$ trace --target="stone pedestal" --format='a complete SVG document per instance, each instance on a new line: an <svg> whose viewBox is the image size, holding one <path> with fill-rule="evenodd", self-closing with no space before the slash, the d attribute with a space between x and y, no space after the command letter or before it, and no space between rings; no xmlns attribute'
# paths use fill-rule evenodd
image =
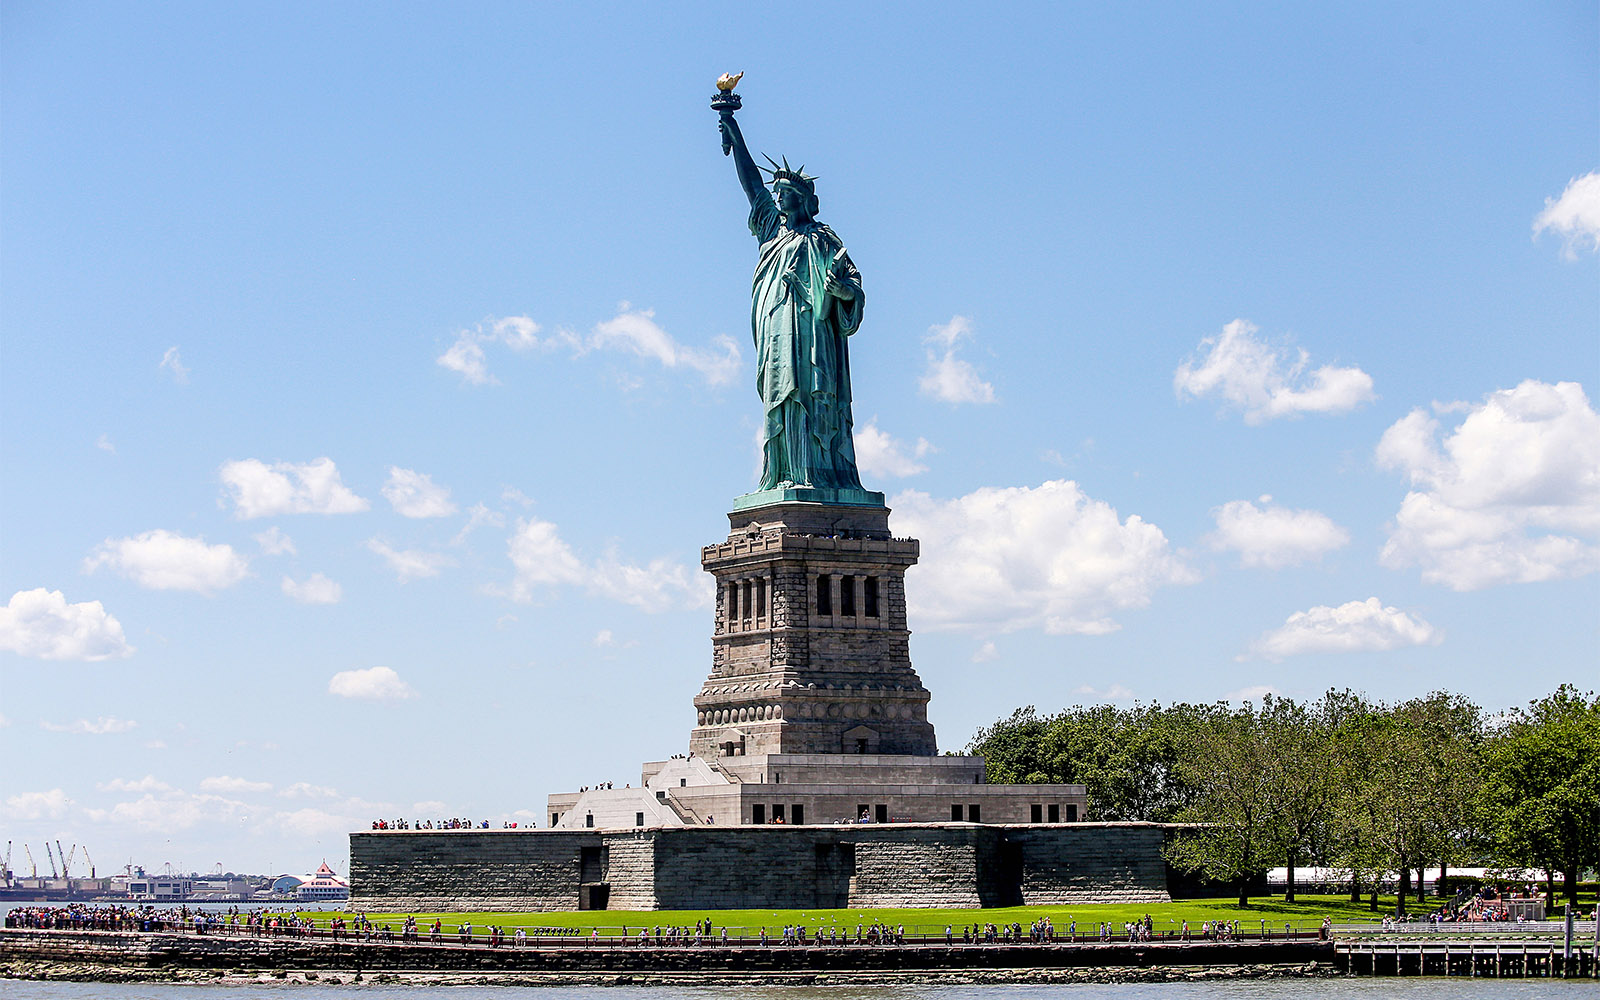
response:
<svg viewBox="0 0 1600 1000"><path fill-rule="evenodd" d="M937 753L934 732L925 712L929 695L909 661L904 572L918 560L919 543L890 535L887 508L878 504L804 502L785 496L767 504L732 511L728 540L702 549L702 566L717 579L712 670L695 702L697 716L689 747L696 756L713 758L749 755L837 753L926 756Z"/></svg>

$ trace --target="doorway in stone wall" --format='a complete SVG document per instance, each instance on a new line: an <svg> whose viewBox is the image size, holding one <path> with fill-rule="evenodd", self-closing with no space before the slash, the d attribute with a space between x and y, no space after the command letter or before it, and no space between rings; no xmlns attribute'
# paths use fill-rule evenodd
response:
<svg viewBox="0 0 1600 1000"><path fill-rule="evenodd" d="M855 845L846 843L818 843L815 848L813 907L830 909L843 909L849 906L850 883L855 873Z"/></svg>

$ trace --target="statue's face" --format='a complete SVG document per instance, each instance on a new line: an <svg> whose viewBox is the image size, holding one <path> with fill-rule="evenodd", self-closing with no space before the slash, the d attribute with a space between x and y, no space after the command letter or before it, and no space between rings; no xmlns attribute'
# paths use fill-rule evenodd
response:
<svg viewBox="0 0 1600 1000"><path fill-rule="evenodd" d="M773 197L777 208L786 218L793 219L802 217L805 213L805 196L793 187L787 184L776 184L773 190Z"/></svg>

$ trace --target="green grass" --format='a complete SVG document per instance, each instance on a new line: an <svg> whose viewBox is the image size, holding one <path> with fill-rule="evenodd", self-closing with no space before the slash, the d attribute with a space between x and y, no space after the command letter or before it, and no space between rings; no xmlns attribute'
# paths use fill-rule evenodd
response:
<svg viewBox="0 0 1600 1000"><path fill-rule="evenodd" d="M1262 921L1280 933L1286 923L1303 930L1314 929L1326 916L1336 923L1368 923L1393 910L1395 896L1381 896L1379 915L1368 910L1366 902L1352 903L1347 896L1302 896L1293 904L1276 897L1256 897L1247 908L1238 907L1237 898L1184 900L1152 905L1096 904L1073 906L1032 906L984 909L856 909L640 911L572 911L537 913L490 912L413 914L425 930L435 918L442 919L446 933L453 935L458 925L467 920L479 931L491 924L513 931L517 928L561 929L569 933L589 935L597 928L602 937L637 933L642 928L688 926L709 917L717 935L725 925L731 936L757 937L761 928L778 937L785 925L802 924L813 932L818 926L853 931L857 924L905 925L907 933L941 933L947 924L955 928L976 923L1019 923L1025 926L1048 915L1061 935L1075 919L1079 936L1092 935L1100 922L1110 922L1119 933L1123 924L1151 915L1157 933L1179 929L1186 919L1196 935L1204 921L1239 920L1241 931L1259 930ZM407 913L367 913L368 920L397 927ZM332 912L314 914L320 926ZM1427 910L1439 905L1439 900L1429 900ZM1413 898L1408 908L1418 908Z"/></svg>

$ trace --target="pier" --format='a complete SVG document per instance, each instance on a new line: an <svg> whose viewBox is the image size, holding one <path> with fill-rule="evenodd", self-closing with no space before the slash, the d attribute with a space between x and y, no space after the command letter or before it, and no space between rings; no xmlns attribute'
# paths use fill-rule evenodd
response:
<svg viewBox="0 0 1600 1000"><path fill-rule="evenodd" d="M1374 935L1335 928L1335 963L1343 972L1359 975L1386 976L1460 976L1482 978L1600 978L1600 939L1594 921L1549 922L1461 925L1401 925L1395 930Z"/></svg>

